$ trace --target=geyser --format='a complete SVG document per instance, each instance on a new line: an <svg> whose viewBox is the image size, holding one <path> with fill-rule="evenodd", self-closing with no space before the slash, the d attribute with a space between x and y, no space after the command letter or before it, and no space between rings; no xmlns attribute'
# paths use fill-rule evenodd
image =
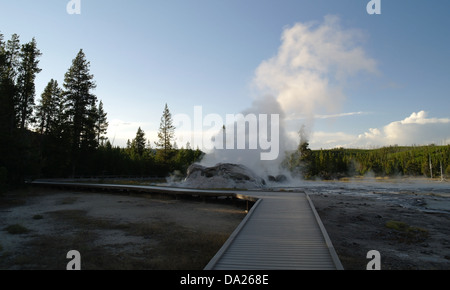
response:
<svg viewBox="0 0 450 290"><path fill-rule="evenodd" d="M254 188L264 186L261 176L266 178L266 183L279 182L289 178L289 174L282 167L286 152L296 148L296 142L290 136L303 124L301 135L312 130L314 116L319 113L338 111L345 98L344 89L347 78L361 72L377 73L376 61L368 57L363 48L359 45L362 35L358 30L342 28L338 16L325 16L323 23L298 23L283 30L280 46L276 55L262 62L256 69L252 83L256 96L251 107L241 112L243 116L253 115L258 117L262 114L269 116L277 115L278 129L275 133L262 127L271 122L250 122L249 117L239 124L223 124L219 122L214 140L224 140L223 131L231 131L226 140L232 140L221 149L215 148L207 153L201 162L201 166L194 166L186 181L186 186L191 182L191 186L217 188L250 187ZM267 153L263 145L255 149L256 140L266 140L278 145L278 158L263 161L261 153ZM245 150L238 149L237 140L243 140ZM245 171L244 177L237 173ZM221 130L223 125L227 130ZM255 175L260 177L255 179Z"/></svg>
<svg viewBox="0 0 450 290"><path fill-rule="evenodd" d="M266 182L264 179L257 175L250 169L244 165L227 163L221 163L210 167L206 167L199 164L194 164L189 167L187 171L187 176L183 184L183 186L195 188L241 188L245 189L262 188L266 186Z"/></svg>

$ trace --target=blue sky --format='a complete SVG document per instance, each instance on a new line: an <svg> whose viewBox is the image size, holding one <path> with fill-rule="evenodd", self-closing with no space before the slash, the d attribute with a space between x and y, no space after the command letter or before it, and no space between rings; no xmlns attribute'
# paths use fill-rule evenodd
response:
<svg viewBox="0 0 450 290"><path fill-rule="evenodd" d="M81 0L81 15L69 15L66 10L67 0L48 0L42 1L20 0L10 1L0 0L0 31L8 40L13 33L19 34L23 44L35 37L42 54L39 65L42 69L36 80L36 101L50 79L55 78L62 86L64 75L81 47L91 63L91 70L97 83L96 95L104 104L110 124L108 135L115 145L124 146L127 139L133 139L139 125L154 142L165 102L173 114L193 114L194 106L202 106L204 114L236 114L251 108L253 102L268 92L275 97L289 116L285 127L293 139L302 124L308 125L312 148L351 147L371 147L396 144L403 145L436 143L450 144L450 32L450 1L398 0L382 0L382 15L368 15L366 11L367 0L282 0L217 0L127 1ZM300 60L295 56L307 45L309 58ZM291 41L283 40L282 35L292 35ZM297 87L299 79L305 82L303 87ZM283 52L290 57L283 59Z"/></svg>

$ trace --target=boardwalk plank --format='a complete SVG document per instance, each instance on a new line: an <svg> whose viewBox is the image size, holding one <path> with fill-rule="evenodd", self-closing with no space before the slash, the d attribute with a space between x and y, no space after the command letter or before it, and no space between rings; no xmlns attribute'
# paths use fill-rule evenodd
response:
<svg viewBox="0 0 450 290"><path fill-rule="evenodd" d="M312 207L304 193L287 196L265 195L241 228L238 234L234 235L224 251L220 252L220 256L214 257L204 269L217 270L254 270L303 269L319 269L330 270L341 269L341 265L336 263L332 256L332 250L329 246Z"/></svg>

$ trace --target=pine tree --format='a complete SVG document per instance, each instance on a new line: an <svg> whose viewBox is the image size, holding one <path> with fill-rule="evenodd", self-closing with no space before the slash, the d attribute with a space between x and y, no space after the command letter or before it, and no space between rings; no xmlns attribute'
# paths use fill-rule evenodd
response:
<svg viewBox="0 0 450 290"><path fill-rule="evenodd" d="M13 34L10 40L7 41L5 49L6 50L6 54L7 76L9 78L15 83L17 80L18 73L20 61L20 39L18 35L17 34Z"/></svg>
<svg viewBox="0 0 450 290"><path fill-rule="evenodd" d="M98 146L97 139L96 125L99 119L97 104L97 98L91 91L97 87L90 72L90 62L88 62L82 48L73 61L71 66L65 75L64 84L64 90L63 94L67 101L66 118L70 125L68 128L69 140L71 153L72 175L75 175L79 164L85 167L81 169L81 173L91 168L93 160L89 158Z"/></svg>
<svg viewBox="0 0 450 290"><path fill-rule="evenodd" d="M38 50L36 40L33 38L31 42L22 45L20 53L21 60L18 73L17 84L18 93L16 103L16 111L20 129L25 129L28 122L30 122L30 118L32 115L34 105L35 89L35 80L37 72L38 73L42 71L38 66L39 62L38 58L43 54Z"/></svg>
<svg viewBox="0 0 450 290"><path fill-rule="evenodd" d="M56 80L51 79L45 88L40 99L35 111L35 117L37 130L41 135L42 173L47 176L61 176L66 173L69 167L71 154L70 149L70 142L69 129L71 125L68 121L66 112L67 106L67 102Z"/></svg>
<svg viewBox="0 0 450 290"><path fill-rule="evenodd" d="M6 134L10 133L14 125L14 87L14 83L10 76L10 67L8 61L8 52L7 48L6 43L3 42L3 36L4 35L0 34L0 105L0 140L4 140Z"/></svg>
<svg viewBox="0 0 450 290"><path fill-rule="evenodd" d="M7 188L8 178L8 170L10 162L8 157L11 153L11 147L12 131L14 127L14 113L13 90L14 86L12 81L9 76L8 57L8 53L6 45L3 40L3 36L0 32L0 193Z"/></svg>
<svg viewBox="0 0 450 290"><path fill-rule="evenodd" d="M59 87L57 81L52 78L45 88L41 96L39 103L36 107L35 113L35 117L38 128L38 132L41 134L48 134L52 132L58 124L61 118L61 109L65 110L61 107L62 91Z"/></svg>
<svg viewBox="0 0 450 290"><path fill-rule="evenodd" d="M65 90L64 95L68 102L67 114L68 120L72 123L71 130L72 151L77 151L97 147L97 135L95 130L98 119L97 98L91 91L97 87L93 79L93 75L90 74L90 62L87 61L83 50L80 50L67 73L65 74L64 85Z"/></svg>
<svg viewBox="0 0 450 290"><path fill-rule="evenodd" d="M158 134L159 141L155 143L157 147L165 151L166 152L174 148L171 142L174 138L175 136L173 122L172 117L167 104L166 104L163 112L163 116L161 118L160 126Z"/></svg>
<svg viewBox="0 0 450 290"><path fill-rule="evenodd" d="M172 117L167 104L166 103L161 120L158 135L159 141L155 142L156 146L160 149L157 153L157 157L162 163L163 167L162 171L171 170L168 165L170 159L173 152L172 152L174 148L171 142L174 138L175 134L174 132L175 128L173 125Z"/></svg>
<svg viewBox="0 0 450 290"><path fill-rule="evenodd" d="M136 134L136 137L132 140L131 147L134 156L140 157L139 158L143 156L145 149L146 143L145 134L143 130L139 127Z"/></svg>
<svg viewBox="0 0 450 290"><path fill-rule="evenodd" d="M54 94L53 99L54 107L55 111L53 113L53 117L50 124L50 130L53 136L58 139L68 139L65 141L69 142L70 140L68 134L70 130L68 129L71 125L68 120L68 116L66 112L68 107L68 101L65 96L62 89L61 89L55 80L53 91Z"/></svg>
<svg viewBox="0 0 450 290"><path fill-rule="evenodd" d="M0 109L0 140L6 142L7 138L4 134L8 135L10 138L17 124L15 109L15 104L17 92L16 84L17 73L17 69L19 61L19 52L20 46L18 34L13 34L12 38L5 43L3 40L3 35L0 33Z"/></svg>
<svg viewBox="0 0 450 290"><path fill-rule="evenodd" d="M98 107L98 118L96 124L97 143L103 145L104 143L107 139L108 138L103 136L107 133L108 124L109 125L107 121L107 114L104 110L103 107L103 103L101 100Z"/></svg>

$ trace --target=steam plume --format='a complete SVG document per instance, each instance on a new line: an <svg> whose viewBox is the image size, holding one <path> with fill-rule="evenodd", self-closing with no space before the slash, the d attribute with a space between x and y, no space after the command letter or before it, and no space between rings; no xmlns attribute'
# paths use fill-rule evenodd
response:
<svg viewBox="0 0 450 290"><path fill-rule="evenodd" d="M221 162L232 162L244 164L258 172L262 170L268 172L268 168L278 170L278 166L284 158L284 152L288 149L294 149L297 141L287 137L291 134L298 137L298 133L302 126L302 138L308 139L314 123L314 115L323 113L338 112L345 99L344 87L349 77L361 72L376 73L376 62L367 56L364 50L360 45L365 36L358 30L341 28L339 17L327 15L322 23L297 23L291 27L284 28L281 38L281 44L276 55L260 64L255 71L255 75L252 84L256 91L253 106L242 113L249 113L258 114L280 114L280 155L278 159L272 162L261 163L256 152L235 150L217 150L205 158L205 164Z"/></svg>

